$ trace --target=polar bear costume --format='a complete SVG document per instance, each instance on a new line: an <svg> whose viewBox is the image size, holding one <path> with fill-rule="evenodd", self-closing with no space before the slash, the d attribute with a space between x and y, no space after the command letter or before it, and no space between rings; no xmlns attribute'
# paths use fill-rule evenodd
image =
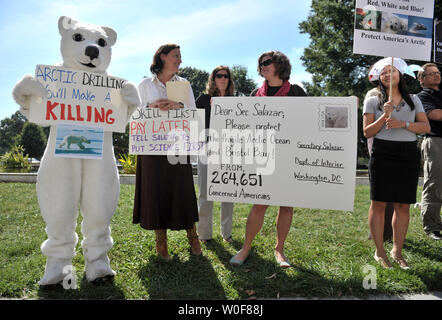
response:
<svg viewBox="0 0 442 320"><path fill-rule="evenodd" d="M54 156L56 140L56 126L52 124L46 149L42 158L37 177L37 194L42 216L46 224L46 231L48 238L40 247L47 259L44 276L39 282L40 286L58 283L66 277L63 269L72 264L78 237L75 232L79 206L83 216L81 231L83 235L82 247L85 260L85 271L88 282L102 277L115 275L107 255L113 244L111 236L110 223L117 206L119 195L119 177L113 151L112 132L104 132L103 155L101 160L91 159L59 158ZM91 25L76 21L68 17L61 17L58 22L61 41L62 67L105 74L111 60L111 48L117 40L117 33L109 27ZM25 75L16 85L13 91L13 97L20 106L20 110L25 116L29 116L30 99L34 96L45 97L47 93L44 87L31 75ZM127 121L132 113L141 103L138 91L134 84L126 82L121 91L123 101L128 105Z"/></svg>

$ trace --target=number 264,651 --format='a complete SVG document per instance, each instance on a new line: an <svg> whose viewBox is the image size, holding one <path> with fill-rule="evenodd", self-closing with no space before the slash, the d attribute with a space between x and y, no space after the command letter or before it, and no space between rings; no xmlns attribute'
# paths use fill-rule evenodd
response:
<svg viewBox="0 0 442 320"><path fill-rule="evenodd" d="M211 182L215 184L230 184L246 186L246 185L253 186L262 186L262 176L257 174L251 173L250 174L244 173L238 174L235 172L226 172L220 173L217 171L212 171L212 178Z"/></svg>

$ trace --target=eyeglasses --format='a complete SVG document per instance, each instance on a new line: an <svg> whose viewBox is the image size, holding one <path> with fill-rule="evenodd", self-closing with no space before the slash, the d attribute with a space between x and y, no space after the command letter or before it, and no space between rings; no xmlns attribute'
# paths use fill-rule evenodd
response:
<svg viewBox="0 0 442 320"><path fill-rule="evenodd" d="M260 68L264 66L268 66L272 63L273 63L272 59L268 59L264 61L263 60L260 64L259 62L259 66Z"/></svg>
<svg viewBox="0 0 442 320"><path fill-rule="evenodd" d="M215 78L221 79L222 78L229 79L229 75L227 74L217 74L216 73Z"/></svg>
<svg viewBox="0 0 442 320"><path fill-rule="evenodd" d="M438 75L439 76L442 74L439 72L430 72L428 73L423 75L424 77L427 76L433 76Z"/></svg>

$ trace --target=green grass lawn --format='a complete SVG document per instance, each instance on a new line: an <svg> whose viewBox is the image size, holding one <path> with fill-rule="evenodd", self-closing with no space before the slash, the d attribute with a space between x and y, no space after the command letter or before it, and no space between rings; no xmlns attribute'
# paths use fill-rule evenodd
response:
<svg viewBox="0 0 442 320"><path fill-rule="evenodd" d="M255 240L253 250L245 264L239 268L230 267L229 260L241 246L244 236L244 229L250 205L235 204L233 224L233 244L224 243L219 233L219 204L215 205L214 241L203 246L204 256L195 257L191 255L185 231L169 231L169 249L173 259L168 263L156 258L154 232L144 230L132 223L134 185L122 185L118 209L112 220L112 236L115 244L109 253L112 267L118 273L113 279L97 283L87 283L84 273L84 262L80 245L82 239L80 229L81 215L79 215L77 232L80 238L74 263L78 289L65 290L60 286L40 287L37 283L44 273L45 259L40 250L40 245L46 238L44 222L40 215L36 195L35 184L0 183L0 297L63 299L247 299L251 297L271 299L282 297L311 296L334 297L353 295L361 297L377 294L417 293L442 289L442 243L430 239L423 233L419 211L412 209L409 229L403 254L413 269L407 271L401 270L396 264L392 270L384 270L373 260L374 244L368 240L367 214L369 203L369 187L357 185L354 212L331 211L296 208L292 226L286 245L285 253L294 266L283 271L275 263L273 253L275 242L275 219L278 207L270 207L261 231ZM363 288L364 273L362 268L368 264L376 267L376 289L367 290ZM391 249L392 243L387 243L387 250Z"/></svg>

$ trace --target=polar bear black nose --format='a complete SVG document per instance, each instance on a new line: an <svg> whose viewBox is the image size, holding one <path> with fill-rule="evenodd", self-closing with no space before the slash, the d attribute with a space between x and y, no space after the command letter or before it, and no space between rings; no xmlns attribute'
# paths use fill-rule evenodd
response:
<svg viewBox="0 0 442 320"><path fill-rule="evenodd" d="M87 46L85 50L85 55L90 57L91 61L99 56L99 49L95 46Z"/></svg>

